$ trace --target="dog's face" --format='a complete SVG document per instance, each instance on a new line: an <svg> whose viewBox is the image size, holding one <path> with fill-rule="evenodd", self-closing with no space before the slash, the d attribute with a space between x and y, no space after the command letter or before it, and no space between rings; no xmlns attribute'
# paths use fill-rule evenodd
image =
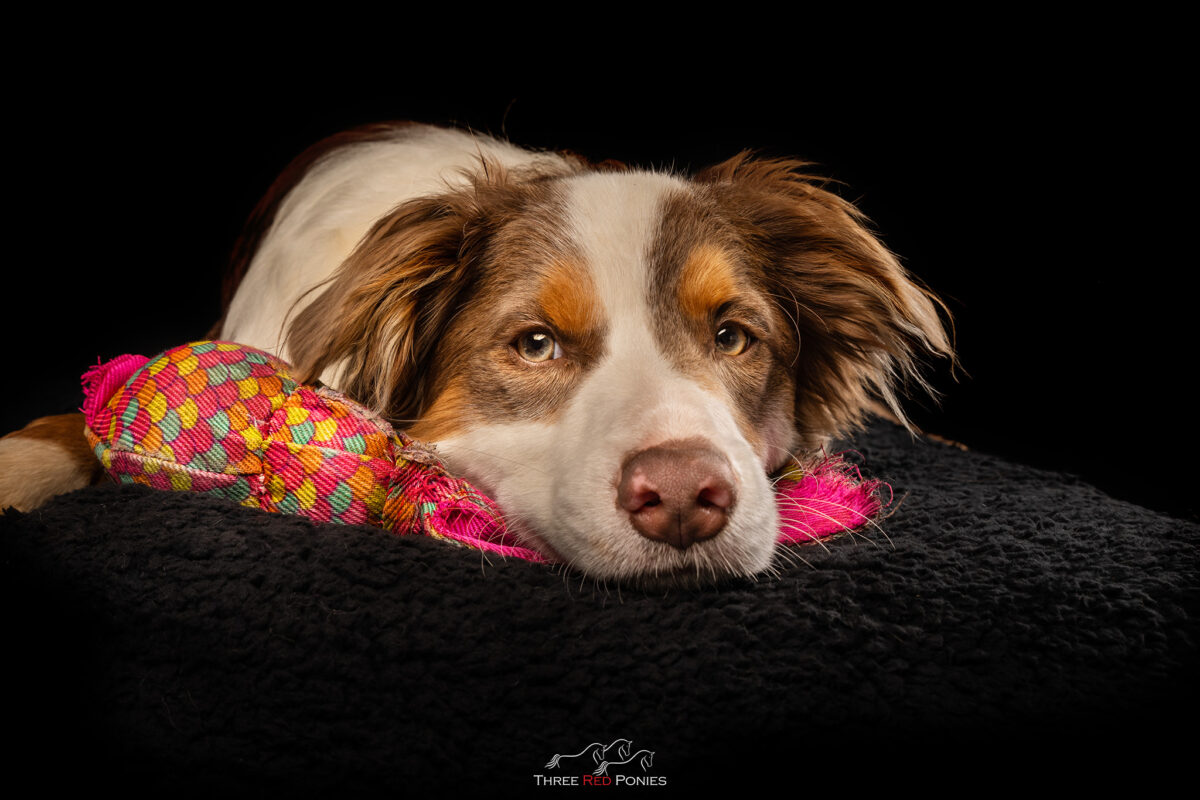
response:
<svg viewBox="0 0 1200 800"><path fill-rule="evenodd" d="M512 176L490 168L468 188L404 204L376 225L320 297L299 315L288 342L298 367L310 377L335 367L344 390L380 409L416 438L435 442L450 470L471 480L499 503L511 528L534 546L600 579L683 580L755 574L771 564L779 523L769 475L793 454L812 450L860 422L873 395L896 407L891 385L897 376L914 376L914 354L921 349L949 352L935 307L863 225L853 208L797 173L798 164L737 158L690 179L637 171L590 171L564 176Z"/></svg>

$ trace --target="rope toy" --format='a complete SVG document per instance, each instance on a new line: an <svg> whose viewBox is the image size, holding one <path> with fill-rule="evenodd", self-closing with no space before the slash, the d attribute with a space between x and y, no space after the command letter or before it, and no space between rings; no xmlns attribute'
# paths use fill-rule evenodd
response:
<svg viewBox="0 0 1200 800"><path fill-rule="evenodd" d="M426 535L503 556L547 563L546 556L521 544L507 529L497 505L467 482L446 472L433 447L410 438L360 404L328 388L303 385L293 378L289 365L264 351L230 342L198 341L165 351L153 358L125 354L88 370L83 377L86 436L107 474L119 483L137 483L164 490L201 492L271 512L299 514L318 522L373 525L400 535ZM836 456L805 468L792 461L775 479L782 524L781 543L807 542L860 525L880 512L879 482L865 480Z"/></svg>

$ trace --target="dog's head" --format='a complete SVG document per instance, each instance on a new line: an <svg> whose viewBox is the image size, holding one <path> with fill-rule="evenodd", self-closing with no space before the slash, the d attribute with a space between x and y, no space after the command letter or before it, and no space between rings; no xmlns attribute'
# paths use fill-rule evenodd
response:
<svg viewBox="0 0 1200 800"><path fill-rule="evenodd" d="M289 350L301 372L311 378L334 370L339 387L378 409L418 438L436 443L448 466L496 498L512 529L538 548L598 578L673 580L755 574L771 564L779 520L768 475L787 460L859 425L873 400L881 400L902 417L893 388L907 379L921 382L915 365L921 352L950 353L936 305L869 231L856 209L805 175L801 162L754 159L744 154L690 178L620 168L545 175L508 173L488 164L464 187L405 203L379 221L289 330Z"/></svg>

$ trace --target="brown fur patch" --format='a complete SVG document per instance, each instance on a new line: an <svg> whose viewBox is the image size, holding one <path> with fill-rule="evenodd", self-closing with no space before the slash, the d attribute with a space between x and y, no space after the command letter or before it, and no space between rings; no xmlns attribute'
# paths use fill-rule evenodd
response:
<svg viewBox="0 0 1200 800"><path fill-rule="evenodd" d="M547 320L558 330L574 340L586 339L602 320L601 306L590 274L574 261L556 260L547 271L538 294L538 303Z"/></svg>
<svg viewBox="0 0 1200 800"><path fill-rule="evenodd" d="M38 418L25 427L2 438L21 438L51 442L61 448L81 475L85 476L89 484L97 483L103 476L103 470L84 434L85 422L83 414L71 413Z"/></svg>
<svg viewBox="0 0 1200 800"><path fill-rule="evenodd" d="M448 386L438 394L417 422L407 428L407 433L414 438L429 442L435 442L458 434L473 427L477 420L467 389L465 388L466 376L460 373L452 377Z"/></svg>
<svg viewBox="0 0 1200 800"><path fill-rule="evenodd" d="M679 275L677 291L679 304L684 313L697 322L709 322L719 307L739 296L739 281L730 259L719 247L705 243L694 247L688 256Z"/></svg>

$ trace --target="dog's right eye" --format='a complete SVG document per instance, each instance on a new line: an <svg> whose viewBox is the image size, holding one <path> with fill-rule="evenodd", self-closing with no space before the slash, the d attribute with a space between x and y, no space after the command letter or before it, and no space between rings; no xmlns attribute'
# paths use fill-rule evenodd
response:
<svg viewBox="0 0 1200 800"><path fill-rule="evenodd" d="M562 357L561 347L549 332L542 330L537 330L522 334L516 341L514 345L519 355L528 362L541 363Z"/></svg>
<svg viewBox="0 0 1200 800"><path fill-rule="evenodd" d="M749 346L754 341L748 331L739 324L730 322L721 326L715 336L716 347L722 353L729 356L736 356L742 354Z"/></svg>

